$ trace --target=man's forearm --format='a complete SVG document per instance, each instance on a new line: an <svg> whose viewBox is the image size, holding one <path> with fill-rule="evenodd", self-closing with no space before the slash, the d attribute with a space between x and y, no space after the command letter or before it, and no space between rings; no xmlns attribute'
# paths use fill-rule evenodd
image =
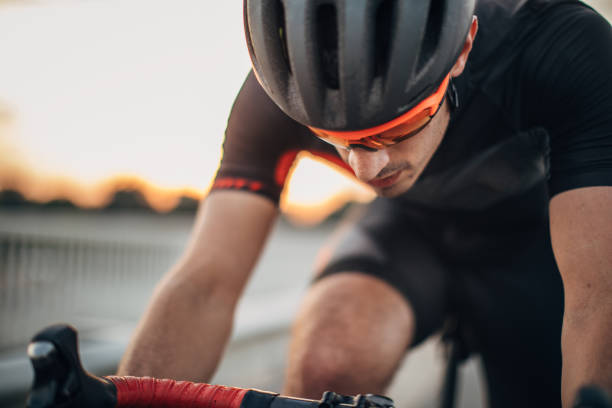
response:
<svg viewBox="0 0 612 408"><path fill-rule="evenodd" d="M570 407L579 386L591 383L599 385L610 391L612 387L612 214L612 187L600 186L568 190L553 197L550 203L550 224L552 245L559 270L563 279L565 300L564 317L562 340L563 362L562 396L564 407Z"/></svg>
<svg viewBox="0 0 612 408"><path fill-rule="evenodd" d="M606 313L601 309L595 314L576 316L572 316L571 312L565 315L562 338L563 360L562 394L564 407L570 407L574 401L577 391L582 385L595 384L605 388L608 393L612 393L612 308Z"/></svg>
<svg viewBox="0 0 612 408"><path fill-rule="evenodd" d="M192 282L175 277L166 279L160 284L146 313L139 325L123 357L118 370L119 375L147 376L197 381L209 381L217 366L226 343L231 333L234 305L229 295L211 289L199 287Z"/></svg>

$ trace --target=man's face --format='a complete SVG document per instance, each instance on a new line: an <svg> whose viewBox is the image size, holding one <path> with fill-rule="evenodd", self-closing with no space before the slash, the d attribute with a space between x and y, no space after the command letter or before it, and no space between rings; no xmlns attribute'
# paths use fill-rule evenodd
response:
<svg viewBox="0 0 612 408"><path fill-rule="evenodd" d="M386 197L395 197L407 191L412 187L427 165L443 139L449 120L449 113L446 101L438 113L427 126L415 135L401 142L381 150L369 151L359 148L348 149L337 148L338 152L342 158L353 170L357 178L373 187L378 195Z"/></svg>
<svg viewBox="0 0 612 408"><path fill-rule="evenodd" d="M384 149L373 152L357 148L349 150L336 148L343 159L353 170L358 179L371 185L380 196L389 197L395 197L405 192L411 188L422 173L442 141L448 125L450 116L446 100L439 111L425 128L415 135L399 143ZM478 30L478 19L474 16L464 47L459 57L450 71L450 77L455 78L461 75L465 67Z"/></svg>

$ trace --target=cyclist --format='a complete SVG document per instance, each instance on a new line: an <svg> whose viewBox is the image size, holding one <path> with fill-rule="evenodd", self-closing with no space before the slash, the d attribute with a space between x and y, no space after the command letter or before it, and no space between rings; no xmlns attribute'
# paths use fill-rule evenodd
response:
<svg viewBox="0 0 612 408"><path fill-rule="evenodd" d="M227 127L224 156L211 193L200 208L191 242L183 258L161 283L120 365L119 374L206 380L211 377L229 335L235 306L277 213L278 198L297 153L305 149L353 172L356 178L371 185L379 196L351 227L340 232L326 250L294 326L284 393L316 398L325 388L346 394L383 393L405 351L441 329L450 318L458 323L469 350L483 357L491 407L570 405L579 386L594 382L612 391L612 74L612 37L609 22L577 0L403 0L341 1L245 0L245 30L253 66L234 104Z"/></svg>

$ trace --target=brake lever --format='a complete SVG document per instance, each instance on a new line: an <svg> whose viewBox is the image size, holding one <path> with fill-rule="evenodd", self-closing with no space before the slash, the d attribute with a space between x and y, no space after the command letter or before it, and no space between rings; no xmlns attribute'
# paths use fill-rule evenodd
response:
<svg viewBox="0 0 612 408"><path fill-rule="evenodd" d="M355 396L350 396L338 394L330 391L326 391L319 402L319 408L394 408L394 402L389 398L384 396L372 394L367 394L363 395L359 394Z"/></svg>
<svg viewBox="0 0 612 408"><path fill-rule="evenodd" d="M111 382L103 378L96 377L86 372L83 368L78 354L77 333L73 327L66 325L55 325L47 328L37 334L32 340L28 347L28 353L34 372L34 379L32 389L26 404L26 408L77 408L81 407L102 408L110 408L116 406L116 388Z"/></svg>

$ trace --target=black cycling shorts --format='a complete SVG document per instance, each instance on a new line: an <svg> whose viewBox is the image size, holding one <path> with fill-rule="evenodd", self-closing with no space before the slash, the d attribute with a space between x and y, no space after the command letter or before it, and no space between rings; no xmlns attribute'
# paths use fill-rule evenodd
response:
<svg viewBox="0 0 612 408"><path fill-rule="evenodd" d="M470 350L481 355L486 373L491 407L560 407L561 359L561 330L563 310L563 293L562 282L552 253L546 208L548 198L542 188L536 188L527 194L531 200L542 200L542 206L529 206L538 210L525 211L523 196L508 200L485 211L461 211L446 212L422 208L399 201L379 198L369 205L363 214L335 240L329 260L318 273L317 279L339 272L361 272L375 276L391 284L406 297L416 316L415 345L440 329L447 318L454 317L466 332Z"/></svg>

